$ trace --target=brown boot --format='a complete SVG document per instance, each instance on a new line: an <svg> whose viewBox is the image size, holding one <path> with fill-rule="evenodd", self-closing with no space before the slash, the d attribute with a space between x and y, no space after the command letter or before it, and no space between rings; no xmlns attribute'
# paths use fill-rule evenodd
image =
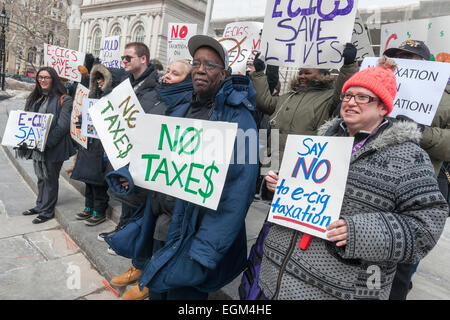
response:
<svg viewBox="0 0 450 320"><path fill-rule="evenodd" d="M137 269L133 266L131 266L129 270L126 272L117 276L113 277L110 282L113 285L119 287L126 286L133 283L137 281L140 276L143 270Z"/></svg>
<svg viewBox="0 0 450 320"><path fill-rule="evenodd" d="M139 287L137 283L134 287L128 290L122 295L122 299L125 300L143 300L148 297L149 293L149 289L146 287L145 286L141 292L139 289Z"/></svg>

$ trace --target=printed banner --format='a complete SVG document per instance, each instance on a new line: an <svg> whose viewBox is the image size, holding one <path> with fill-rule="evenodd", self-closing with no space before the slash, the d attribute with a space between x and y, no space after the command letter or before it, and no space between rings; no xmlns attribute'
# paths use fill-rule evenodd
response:
<svg viewBox="0 0 450 320"><path fill-rule="evenodd" d="M393 59L397 64L397 69L395 72L397 80L397 88L398 92L394 101L394 108L392 112L389 116L394 118L398 115L405 115L417 122L426 125L431 125L437 110L450 75L450 64L429 61L425 61L405 59ZM375 57L365 58L361 66L361 70L378 64L379 58Z"/></svg>
<svg viewBox="0 0 450 320"><path fill-rule="evenodd" d="M44 65L49 67L53 67L56 71L60 78L64 78L70 81L81 82L82 77L80 71L78 70L78 66L84 65L85 53L79 52L74 50L51 45L47 44L44 44Z"/></svg>
<svg viewBox="0 0 450 320"><path fill-rule="evenodd" d="M172 62L176 60L183 59L187 59L191 60L192 58L189 52L188 47L188 42L191 37L197 34L197 24L171 23L170 22L168 29L168 45L167 49L168 65Z"/></svg>
<svg viewBox="0 0 450 320"><path fill-rule="evenodd" d="M449 33L450 16L446 16L442 17L416 20L391 24L382 25L381 32L381 45L380 56L387 48L398 48L405 40L419 40L424 41L427 46L430 49L432 56L431 60L439 62L445 62L450 63L450 31Z"/></svg>
<svg viewBox="0 0 450 320"><path fill-rule="evenodd" d="M120 48L119 43L120 36L113 36L104 38L102 42L101 47L99 58L101 62L101 64L108 68L120 68L121 56Z"/></svg>
<svg viewBox="0 0 450 320"><path fill-rule="evenodd" d="M331 223L338 220L340 215L347 179L353 142L353 137L335 137L288 135L285 151L279 174L279 179L269 214L268 221L318 237L328 240L326 228Z"/></svg>
<svg viewBox="0 0 450 320"><path fill-rule="evenodd" d="M219 203L233 150L237 131L237 124L213 121L205 121L145 114L139 114L137 120L135 135L134 150L131 155L131 160L129 169L134 181L135 185L167 194L216 211Z"/></svg>
<svg viewBox="0 0 450 320"><path fill-rule="evenodd" d="M362 61L366 57L371 57L375 56L373 49L371 45L366 27L361 18L359 11L358 10L355 20L352 37L352 42L357 49L357 55L355 61Z"/></svg>
<svg viewBox="0 0 450 320"><path fill-rule="evenodd" d="M260 51L261 39L261 34L263 26L263 23L259 22L252 22L245 21L241 22L235 22L226 25L224 30L223 37L217 40L227 49L229 56L229 65L232 69L232 74L245 74L248 59L254 59L256 53Z"/></svg>
<svg viewBox="0 0 450 320"><path fill-rule="evenodd" d="M298 68L298 67L321 68L332 68L339 69L343 63L342 54L345 44L351 41L357 6L357 1L353 0L320 1L300 0L296 1L280 0L267 0L261 47L261 51L267 64Z"/></svg>
<svg viewBox="0 0 450 320"><path fill-rule="evenodd" d="M53 117L53 114L45 114L28 112L20 110L10 112L4 134L3 133L2 145L6 146L10 146L15 148L26 144L27 149L37 149L42 152L45 150L45 146Z"/></svg>
<svg viewBox="0 0 450 320"><path fill-rule="evenodd" d="M98 99L83 98L82 109L82 120L83 118L82 124L81 131L82 129L82 134L87 137L90 138L100 139L96 131L91 117L89 113L89 109L96 103L100 100Z"/></svg>
<svg viewBox="0 0 450 320"><path fill-rule="evenodd" d="M87 137L83 134L81 129L76 128L76 124L80 115L82 114L82 108L83 100L89 96L89 90L80 83L77 86L73 103L73 108L71 118L70 131L72 139L80 145L86 149L87 149Z"/></svg>
<svg viewBox="0 0 450 320"><path fill-rule="evenodd" d="M89 109L90 116L107 155L114 169L116 170L126 165L130 162L130 152L133 148L134 143L131 137L136 128L136 120L138 115L144 113L128 78L115 88L112 92L99 100L96 104Z"/></svg>

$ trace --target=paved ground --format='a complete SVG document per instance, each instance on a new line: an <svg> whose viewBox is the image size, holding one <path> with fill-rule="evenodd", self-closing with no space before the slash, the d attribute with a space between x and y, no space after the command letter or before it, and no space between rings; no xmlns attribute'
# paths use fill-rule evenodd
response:
<svg viewBox="0 0 450 320"><path fill-rule="evenodd" d="M84 208L83 185L71 180L63 171L60 181L60 193L56 213L56 219L40 225L31 224L32 217L22 217L21 212L34 206L36 195L36 179L30 161L15 159L13 149L0 147L0 154L0 199L0 266L0 299L117 299L111 291L104 286L103 280L109 281L111 277L127 270L130 264L128 259L108 254L106 244L96 239L98 233L114 229L120 215L120 205L114 201L110 202L109 220L97 227L87 227L73 216ZM438 299L450 299L450 270L448 266L450 259L450 226L448 223L438 244L428 256L422 261L414 278L414 287L407 299L413 300ZM248 248L254 242L261 227L269 206L262 202L253 202L246 220L247 226ZM0 102L0 137L3 133L7 119L7 110L23 109L24 99L9 99ZM238 299L237 288L240 280L239 276L236 280L218 292L210 295L210 299ZM71 165L72 159L64 163L64 169ZM116 288L121 294L125 289Z"/></svg>

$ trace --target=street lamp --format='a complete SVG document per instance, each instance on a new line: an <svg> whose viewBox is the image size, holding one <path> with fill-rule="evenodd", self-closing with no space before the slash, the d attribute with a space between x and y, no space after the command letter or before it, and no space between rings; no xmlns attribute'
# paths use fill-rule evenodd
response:
<svg viewBox="0 0 450 320"><path fill-rule="evenodd" d="M5 77L6 69L5 71L6 59L6 48L5 44L6 40L5 32L5 28L7 28L9 24L9 20L10 18L8 14L6 12L5 5L3 2L3 6L2 11L0 15L0 25L2 28L0 39L0 51L2 62L1 84L1 87L2 91L5 91Z"/></svg>

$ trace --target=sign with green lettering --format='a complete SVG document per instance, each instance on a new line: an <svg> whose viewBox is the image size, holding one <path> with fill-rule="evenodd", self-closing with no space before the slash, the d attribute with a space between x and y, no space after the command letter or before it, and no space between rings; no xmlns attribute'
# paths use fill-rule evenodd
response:
<svg viewBox="0 0 450 320"><path fill-rule="evenodd" d="M191 119L144 114L139 114L137 118L133 152L131 154L130 165L129 169L134 181L135 185L170 195L211 209L216 210L219 203L233 151L237 130L237 123L196 120Z"/></svg>
<svg viewBox="0 0 450 320"><path fill-rule="evenodd" d="M109 94L101 99L89 109L90 116L107 155L114 169L116 170L126 165L130 162L130 152L133 148L133 142L131 136L136 129L136 119L139 114L145 114L136 96L128 78L119 85Z"/></svg>

